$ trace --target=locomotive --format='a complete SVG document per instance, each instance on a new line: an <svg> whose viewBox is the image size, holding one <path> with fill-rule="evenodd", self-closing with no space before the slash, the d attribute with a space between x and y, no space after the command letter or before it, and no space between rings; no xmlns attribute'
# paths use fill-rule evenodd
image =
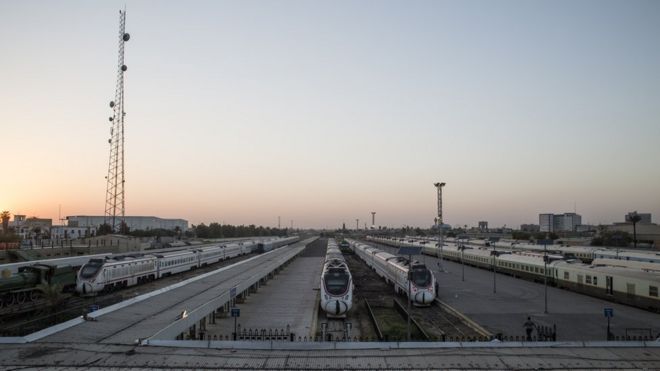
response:
<svg viewBox="0 0 660 371"><path fill-rule="evenodd" d="M76 268L69 266L60 267L44 264L33 264L35 265L21 267L16 275L8 277L3 277L0 281L0 308L13 305L20 304L37 300L41 295L41 291L36 287L41 284L54 285L56 284L61 286L63 292L70 292L75 288L76 282Z"/></svg>

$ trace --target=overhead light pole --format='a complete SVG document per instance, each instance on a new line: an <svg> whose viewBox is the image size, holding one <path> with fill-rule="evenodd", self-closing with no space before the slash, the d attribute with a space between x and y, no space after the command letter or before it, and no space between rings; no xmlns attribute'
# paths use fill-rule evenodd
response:
<svg viewBox="0 0 660 371"><path fill-rule="evenodd" d="M442 188L447 184L443 182L438 182L433 184L437 189L437 209L438 215L436 219L435 218L438 235L438 245L440 254L439 258L440 258L439 270L444 273L443 256L443 239L442 228L443 222L442 199Z"/></svg>

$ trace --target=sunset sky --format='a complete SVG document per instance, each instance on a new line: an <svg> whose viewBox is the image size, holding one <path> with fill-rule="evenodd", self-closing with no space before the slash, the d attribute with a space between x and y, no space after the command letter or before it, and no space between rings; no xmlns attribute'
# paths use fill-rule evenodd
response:
<svg viewBox="0 0 660 371"><path fill-rule="evenodd" d="M452 225L472 225L487 219L492 227L537 223L540 212L578 212L589 225L622 221L626 212L651 212L656 223L660 218L660 1L485 1L46 1L0 1L0 141L3 152L0 210L57 219L59 204L63 215L103 215L109 148L109 103L114 97L116 78L118 10L127 5L127 30L132 36L126 47L126 214L185 218L194 224L212 221L276 226L278 214L285 226L293 219L296 227L354 227L356 218L366 222L374 210L378 226L430 226L436 213L435 181L444 181L444 221Z"/></svg>

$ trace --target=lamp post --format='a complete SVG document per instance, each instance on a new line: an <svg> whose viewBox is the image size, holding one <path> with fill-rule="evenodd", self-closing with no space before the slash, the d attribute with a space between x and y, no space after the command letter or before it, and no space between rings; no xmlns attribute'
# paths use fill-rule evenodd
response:
<svg viewBox="0 0 660 371"><path fill-rule="evenodd" d="M546 236L546 240L544 242L544 296L545 294L544 303L544 313L547 314L548 312L548 298L547 293L548 295L547 288L547 264L548 260L547 251L547 243L548 241Z"/></svg>
<svg viewBox="0 0 660 371"><path fill-rule="evenodd" d="M460 240L459 249L461 251L461 255L462 275L462 279L463 283L465 281L464 258L464 253L466 241L468 237L464 235L459 237Z"/></svg>
<svg viewBox="0 0 660 371"><path fill-rule="evenodd" d="M411 286L412 274L412 257L413 256L409 255L408 266L408 283L407 318L407 340L411 342L411 298L412 290Z"/></svg>
<svg viewBox="0 0 660 371"><path fill-rule="evenodd" d="M499 239L498 237L491 237L490 239L493 249L491 253L492 257L493 271L493 292L495 295L496 291L496 259L497 255L496 246L496 242L500 240Z"/></svg>

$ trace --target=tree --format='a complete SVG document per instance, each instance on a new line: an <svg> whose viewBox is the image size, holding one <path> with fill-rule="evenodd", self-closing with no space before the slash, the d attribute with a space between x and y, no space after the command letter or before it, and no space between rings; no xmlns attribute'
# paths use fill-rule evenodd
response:
<svg viewBox="0 0 660 371"><path fill-rule="evenodd" d="M8 211L2 211L0 214L0 218L2 221L2 225L3 233L6 234L8 233L8 225L10 217L10 212Z"/></svg>
<svg viewBox="0 0 660 371"><path fill-rule="evenodd" d="M109 224L105 223L103 224L102 224L98 227L96 235L98 236L105 235L113 233L112 227Z"/></svg>
<svg viewBox="0 0 660 371"><path fill-rule="evenodd" d="M128 235L130 231L130 229L124 221L122 221L120 225L119 232L120 234L124 235Z"/></svg>
<svg viewBox="0 0 660 371"><path fill-rule="evenodd" d="M637 246L636 229L636 225L640 220L641 222L641 216L635 211L629 213L628 214L626 218L627 220L633 224L633 242L635 249Z"/></svg>

